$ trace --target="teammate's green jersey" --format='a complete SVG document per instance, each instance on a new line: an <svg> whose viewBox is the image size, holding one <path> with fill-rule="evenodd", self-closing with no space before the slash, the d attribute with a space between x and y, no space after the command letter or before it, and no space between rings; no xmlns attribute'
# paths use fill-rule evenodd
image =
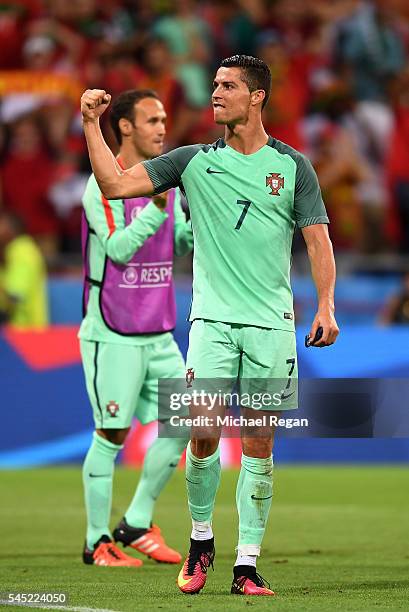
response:
<svg viewBox="0 0 409 612"><path fill-rule="evenodd" d="M193 297L190 320L198 318L290 330L294 329L293 301L290 282L291 246L295 226L301 227L328 222L316 174L307 158L289 146L269 136L267 144L251 155L242 154L229 146L221 139L212 145L194 145L182 147L149 161L143 162L157 194L176 185L184 190L189 204L194 238Z"/></svg>
<svg viewBox="0 0 409 612"><path fill-rule="evenodd" d="M156 232L169 215L150 201L140 213L129 225L125 226L124 205L122 200L114 200L104 201L94 175L90 176L83 198L83 204L87 220L94 233L89 234L89 251L90 277L101 282L103 275L105 260L107 256L116 263L124 264L128 262L145 241ZM86 315L83 320L80 328L79 337L85 340L122 344L141 345L158 341L158 336L171 337L170 332L156 334L125 336L109 330L102 319L99 303L99 287L92 285L90 291ZM179 189L175 193L174 216L174 249L176 255L183 255L192 250L193 240L190 222L187 222L181 206Z"/></svg>

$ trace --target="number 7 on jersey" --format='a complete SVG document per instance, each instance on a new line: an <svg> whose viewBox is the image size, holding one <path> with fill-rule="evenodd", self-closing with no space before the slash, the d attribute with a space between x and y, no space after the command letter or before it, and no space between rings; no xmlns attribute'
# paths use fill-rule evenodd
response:
<svg viewBox="0 0 409 612"><path fill-rule="evenodd" d="M245 218L251 204L251 202L246 200L237 200L237 204L243 206L244 206L244 208L237 223L235 227L235 230L239 230Z"/></svg>

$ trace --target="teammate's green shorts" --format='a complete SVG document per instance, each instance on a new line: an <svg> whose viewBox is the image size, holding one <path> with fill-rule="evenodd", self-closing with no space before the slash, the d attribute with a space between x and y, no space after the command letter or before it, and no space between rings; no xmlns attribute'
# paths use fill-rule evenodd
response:
<svg viewBox="0 0 409 612"><path fill-rule="evenodd" d="M226 323L200 319L195 319L192 324L189 336L189 346L186 363L187 372L186 379L188 387L213 393L221 387L225 394L229 391L237 380L241 406L264 410L285 410L298 408L298 392L297 383L298 375L295 332L247 325Z"/></svg>
<svg viewBox="0 0 409 612"><path fill-rule="evenodd" d="M158 378L185 378L185 363L178 347L173 338L168 337L142 346L137 346L80 340L80 345L87 390L93 410L96 429L122 429L130 426L135 416L143 425L158 419Z"/></svg>

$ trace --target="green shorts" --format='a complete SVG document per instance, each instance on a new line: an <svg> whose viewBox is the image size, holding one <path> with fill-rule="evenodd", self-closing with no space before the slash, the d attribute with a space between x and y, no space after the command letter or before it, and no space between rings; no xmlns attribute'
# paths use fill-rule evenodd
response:
<svg viewBox="0 0 409 612"><path fill-rule="evenodd" d="M189 346L186 366L187 370L186 379L189 387L214 392L222 379L223 392L227 392L239 380L240 405L254 409L281 410L298 408L298 375L295 332L276 329L269 329L247 325L224 323L201 319L197 319L192 322L189 338Z"/></svg>
<svg viewBox="0 0 409 612"><path fill-rule="evenodd" d="M143 425L158 419L158 378L185 378L185 363L178 347L173 338L166 338L141 346L137 346L80 340L80 345L87 390L93 410L94 420L97 429L122 429L130 426L135 416Z"/></svg>

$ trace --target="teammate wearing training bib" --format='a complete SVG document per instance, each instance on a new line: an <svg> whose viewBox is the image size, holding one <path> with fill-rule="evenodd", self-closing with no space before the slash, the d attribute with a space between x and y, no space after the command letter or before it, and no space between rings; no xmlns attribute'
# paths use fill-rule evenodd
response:
<svg viewBox="0 0 409 612"><path fill-rule="evenodd" d="M268 99L271 86L271 75L266 63L250 56L234 56L223 61L215 76L212 100L216 122L225 125L225 137L213 144L182 147L122 172L105 145L99 127L99 119L111 98L104 90L86 90L81 99L84 127L92 166L101 189L109 197L128 197L162 192L177 185L184 189L189 205L195 242L193 292L186 380L191 384L195 379L238 379L251 385L281 379L295 380L297 373L292 295L290 283L291 244L295 227L301 228L306 243L318 298L318 309L310 330L311 337L315 338L318 328L322 327L322 336L314 346L329 346L335 341L339 331L334 316L335 264L327 227L328 220L315 173L310 163L303 155L265 133L260 114ZM275 595L255 569L272 500L273 469L272 456L274 427L260 427L257 437L242 431L242 465L237 486L236 500L239 519L239 536L231 593L241 595ZM187 450L186 477L189 507L192 519L190 551L178 577L178 586L183 593L197 593L205 586L208 568L213 562L215 553L212 526L212 514L220 477L219 435L200 435L200 431L192 430L193 434ZM296 407L293 393L282 392L279 409L273 401L268 408L273 412ZM257 414L250 400L246 413ZM207 405L197 409L207 415Z"/></svg>
<svg viewBox="0 0 409 612"><path fill-rule="evenodd" d="M93 409L96 430L83 467L83 477L87 515L87 534L83 557L84 563L108 566L140 566L142 562L119 549L113 541L120 542L160 562L179 563L182 555L167 546L158 527L151 524L155 501L176 467L187 441L180 438L156 438L146 453L142 475L133 499L124 517L111 534L109 527L115 457L122 448L134 415L143 425L158 419L158 379L165 377L184 377L184 361L171 333L176 323L176 316L172 269L174 253L181 255L192 250L192 231L181 208L179 188L172 188L162 196L106 200L92 174L83 197L84 317L79 333L87 390ZM110 118L112 128L120 146L118 162L124 168L162 153L166 115L162 104L152 90L133 90L122 94L114 102Z"/></svg>

